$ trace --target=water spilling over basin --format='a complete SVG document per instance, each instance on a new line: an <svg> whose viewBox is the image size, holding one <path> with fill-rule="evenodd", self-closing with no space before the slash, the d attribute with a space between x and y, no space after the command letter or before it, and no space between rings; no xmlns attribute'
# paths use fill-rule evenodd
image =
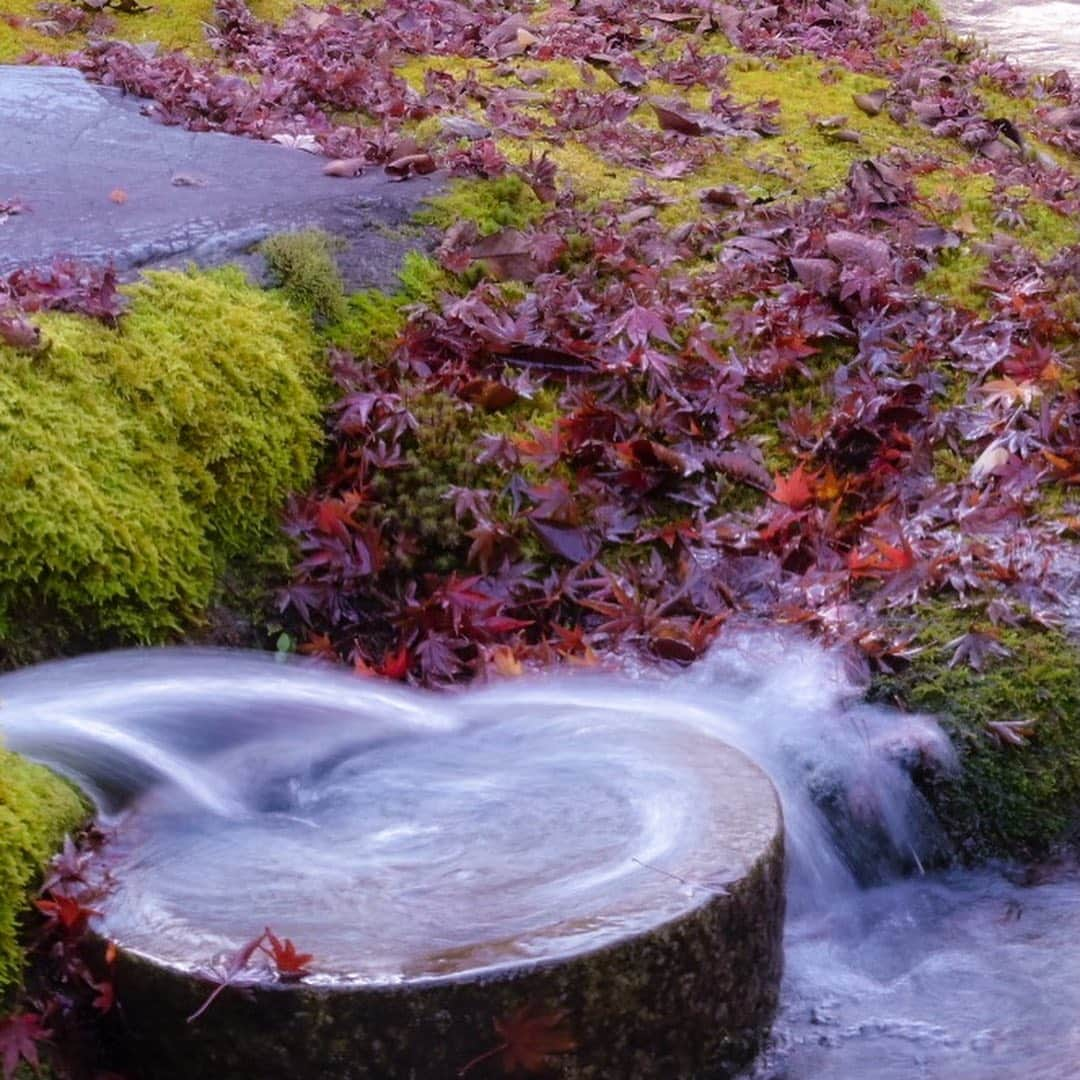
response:
<svg viewBox="0 0 1080 1080"><path fill-rule="evenodd" d="M183 968L238 947L267 923L317 956L318 982L397 983L572 955L679 918L748 873L777 837L779 817L771 783L744 755L674 721L658 730L653 718L552 708L538 688L534 700L519 701L521 715L499 719L479 701L476 724L453 738L407 731L378 743L339 750L297 775L246 747L208 764L212 770L254 779L243 793L247 811L225 819L171 788L155 788L120 823L107 857L118 885L107 904L102 930L125 946Z"/></svg>
<svg viewBox="0 0 1080 1080"><path fill-rule="evenodd" d="M578 1048L557 1063L563 1077L686 1076L747 1061L759 1045L778 1000L783 910L783 825L776 791L757 764L725 742L692 697L666 697L661 686L589 678L516 683L470 694L431 696L244 654L181 651L114 655L49 666L0 679L5 735L13 747L64 768L99 795L116 834L105 855L116 886L102 902L97 930L122 946L116 980L128 1047L138 1075L149 1077L447 1077L491 1044L493 1021L529 1005L564 1011ZM213 987L207 969L266 927L313 955L313 974L299 986L276 983L267 970L247 970L196 1025L185 1023Z"/></svg>

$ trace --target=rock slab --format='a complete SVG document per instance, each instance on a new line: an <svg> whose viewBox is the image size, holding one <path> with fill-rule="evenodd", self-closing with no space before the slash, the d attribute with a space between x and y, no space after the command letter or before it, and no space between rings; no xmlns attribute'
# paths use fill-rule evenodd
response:
<svg viewBox="0 0 1080 1080"><path fill-rule="evenodd" d="M387 284L409 244L386 236L390 230L407 222L423 198L438 189L439 178L415 178L403 183L390 182L379 170L353 180L324 176L325 158L283 146L219 133L203 133L165 126L142 113L149 103L87 82L81 74L66 68L0 66L0 201L19 198L31 211L0 218L0 273L66 256L94 262L112 261L122 272L144 267L225 262L273 233L318 226L345 237L350 245L342 263L351 286Z"/></svg>

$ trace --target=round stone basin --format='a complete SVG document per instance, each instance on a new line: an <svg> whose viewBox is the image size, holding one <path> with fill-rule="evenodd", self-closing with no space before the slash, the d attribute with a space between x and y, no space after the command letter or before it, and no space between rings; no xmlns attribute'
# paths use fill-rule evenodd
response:
<svg viewBox="0 0 1080 1080"><path fill-rule="evenodd" d="M539 701L510 716L493 707L463 730L445 734L415 732L321 748L297 771L267 743L235 747L207 764L216 775L236 777L243 812L231 817L205 810L171 787L152 788L124 818L106 852L117 886L103 904L98 931L121 946L117 989L140 1074L151 1077L448 1077L495 1042L493 1022L526 1007L564 1014L578 1048L551 1058L553 1075L599 1077L721 1075L753 1054L775 1008L781 961L783 886L781 813L771 782L745 755L687 724L602 709L547 709ZM268 926L314 958L302 984L277 983L269 971L249 970L193 1025L184 1022L213 988L205 974L215 958L239 948Z"/></svg>

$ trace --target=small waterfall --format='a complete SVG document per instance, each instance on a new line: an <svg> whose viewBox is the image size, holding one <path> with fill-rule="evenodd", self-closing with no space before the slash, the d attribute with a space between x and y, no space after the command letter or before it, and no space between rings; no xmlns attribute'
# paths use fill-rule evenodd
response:
<svg viewBox="0 0 1080 1080"><path fill-rule="evenodd" d="M58 662L0 677L0 730L7 745L66 772L93 794L116 837L106 848L117 881L105 928L138 949L139 935L178 966L199 966L269 922L330 962L336 978L405 980L421 949L460 967L471 955L447 929L466 910L472 927L493 941L509 926L529 926L512 899L525 876L544 920L621 890L643 866L662 866L709 813L707 793L684 763L704 759L719 740L737 747L769 774L781 796L788 842L789 896L783 1002L772 1045L754 1066L754 1080L907 1080L912 1076L959 1080L1064 1079L1076 1075L1080 986L1073 977L1080 955L1080 873L1062 866L1037 890L1008 869L932 871L941 838L910 776L913 768L954 768L950 746L932 719L866 705L842 658L789 632L729 632L702 662L677 674L630 668L617 674L551 674L438 695L386 685L302 661L226 651L146 649ZM574 929L587 948L611 929L584 918ZM541 955L543 943L519 929L518 956ZM723 888L720 855L713 876L684 887ZM566 829L550 828L552 801Z"/></svg>

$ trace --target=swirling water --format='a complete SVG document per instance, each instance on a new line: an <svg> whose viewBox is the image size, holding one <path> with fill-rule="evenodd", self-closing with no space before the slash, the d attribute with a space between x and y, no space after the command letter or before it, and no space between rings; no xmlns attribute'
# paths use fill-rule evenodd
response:
<svg viewBox="0 0 1080 1080"><path fill-rule="evenodd" d="M756 1080L1064 1077L1079 1076L1080 876L1065 872L1037 888L1015 882L1007 870L919 874L938 838L904 767L915 760L950 768L949 746L933 721L864 705L840 658L789 635L761 631L730 636L701 663L675 676L637 670L617 676L549 676L437 696L259 655L193 650L132 651L52 664L0 677L0 726L7 744L69 773L92 792L117 833L111 855L118 887L108 904L105 929L122 941L181 965L199 966L269 922L318 956L333 978L388 982L478 968L595 944L692 903L696 888L721 889L760 839L726 792L756 781L724 753L723 742L737 747L769 774L781 794L789 853L789 905L783 1002L772 1046L753 1067ZM673 865L683 871L672 878L649 870Z"/></svg>

